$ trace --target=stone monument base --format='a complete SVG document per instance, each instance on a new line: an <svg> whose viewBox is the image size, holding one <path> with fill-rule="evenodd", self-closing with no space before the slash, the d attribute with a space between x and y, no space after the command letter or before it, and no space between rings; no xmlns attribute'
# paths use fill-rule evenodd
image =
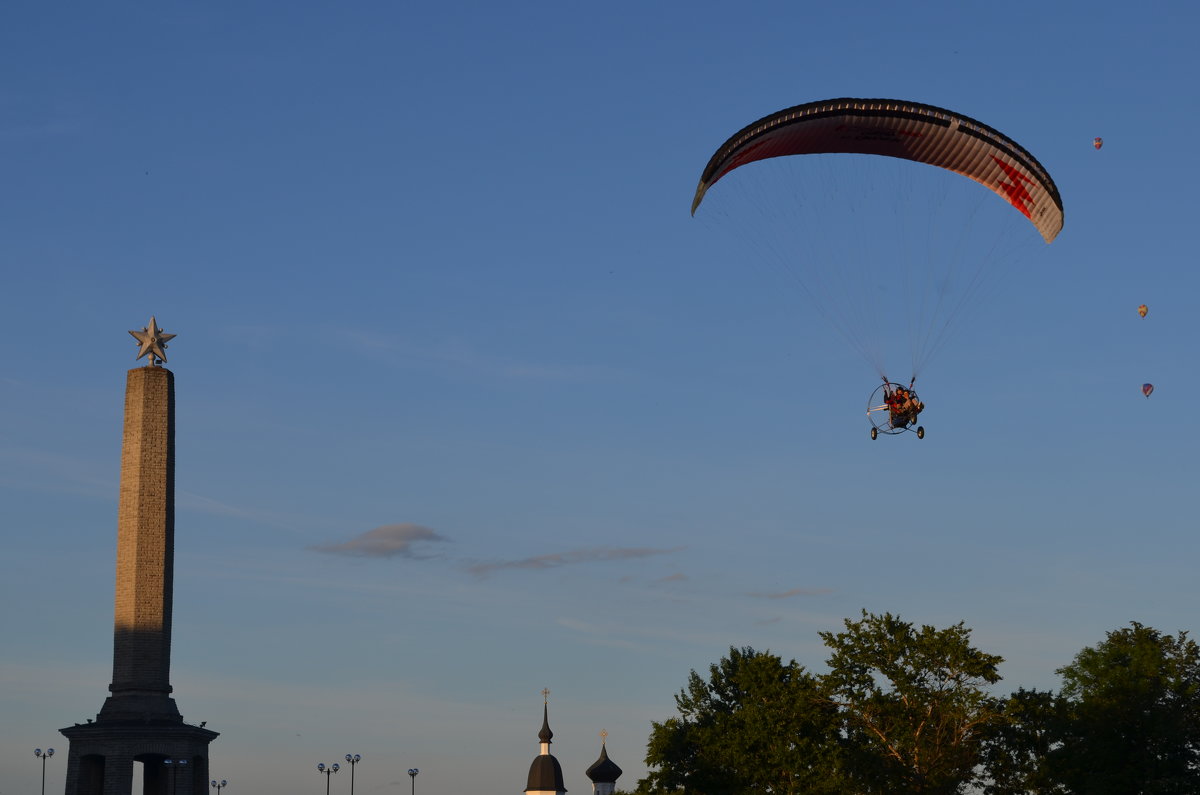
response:
<svg viewBox="0 0 1200 795"><path fill-rule="evenodd" d="M65 790L68 795L127 795L133 791L134 762L143 762L142 792L146 795L200 795L207 792L209 783L208 746L218 736L217 732L179 721L101 721L79 724L60 730L69 740Z"/></svg>

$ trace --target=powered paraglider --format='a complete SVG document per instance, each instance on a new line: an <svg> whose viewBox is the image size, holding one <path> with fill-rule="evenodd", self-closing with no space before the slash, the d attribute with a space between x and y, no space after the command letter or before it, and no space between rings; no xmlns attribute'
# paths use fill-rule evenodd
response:
<svg viewBox="0 0 1200 795"><path fill-rule="evenodd" d="M730 232L755 259L774 263L799 284L818 310L876 370L891 394L887 362L899 344L908 343L913 380L946 340L949 330L961 324L1013 261L1025 257L1030 223L1048 244L1063 228L1063 204L1054 180L1031 153L998 130L954 111L904 100L841 98L808 103L779 111L743 127L716 150L703 170L692 203L692 212L713 227ZM914 422L893 427L889 410L877 424L869 406L873 436L910 429Z"/></svg>

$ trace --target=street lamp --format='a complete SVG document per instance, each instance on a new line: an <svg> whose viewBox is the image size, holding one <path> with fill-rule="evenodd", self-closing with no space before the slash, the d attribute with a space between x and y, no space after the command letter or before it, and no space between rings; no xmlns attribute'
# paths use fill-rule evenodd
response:
<svg viewBox="0 0 1200 795"><path fill-rule="evenodd" d="M42 761L42 785L41 789L42 795L45 795L45 766L48 759L53 756L55 752L53 748L49 748L44 751L37 747L34 752L36 757L40 758Z"/></svg>
<svg viewBox="0 0 1200 795"><path fill-rule="evenodd" d="M345 754L345 760L351 767L351 771L352 775L350 795L354 795L355 765L362 759L361 755L357 754Z"/></svg>
<svg viewBox="0 0 1200 795"><path fill-rule="evenodd" d="M217 780L211 780L211 787L215 789L218 795L220 795L221 789L226 787L228 783L226 780L223 779L218 782Z"/></svg>
<svg viewBox="0 0 1200 795"><path fill-rule="evenodd" d="M326 775L327 781L327 791L326 795L329 795L329 791L330 785L329 781L331 774L339 772L340 766L336 763L335 763L328 767L323 763L319 763L317 767L319 773Z"/></svg>
<svg viewBox="0 0 1200 795"><path fill-rule="evenodd" d="M412 795L415 795L415 776L419 773L419 769L415 768L412 768L407 771L410 776L412 784Z"/></svg>
<svg viewBox="0 0 1200 795"><path fill-rule="evenodd" d="M174 759L168 758L164 760L164 764L171 772L171 783L172 795L177 792L177 771L186 771L188 763L188 759Z"/></svg>

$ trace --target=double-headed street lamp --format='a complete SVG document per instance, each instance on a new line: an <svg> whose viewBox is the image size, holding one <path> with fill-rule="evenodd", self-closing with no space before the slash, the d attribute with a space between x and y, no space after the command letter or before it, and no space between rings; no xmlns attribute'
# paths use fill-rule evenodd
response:
<svg viewBox="0 0 1200 795"><path fill-rule="evenodd" d="M407 771L410 776L412 784L412 795L415 795L415 776L419 773L419 769L415 768L412 768Z"/></svg>
<svg viewBox="0 0 1200 795"><path fill-rule="evenodd" d="M350 795L354 795L354 781L355 765L363 758L358 754L345 754L345 760L351 767L351 772L352 774Z"/></svg>
<svg viewBox="0 0 1200 795"><path fill-rule="evenodd" d="M218 782L217 780L211 780L211 787L215 789L218 795L220 795L220 791L228 785L228 782L223 779Z"/></svg>
<svg viewBox="0 0 1200 795"><path fill-rule="evenodd" d="M48 759L53 756L55 752L53 748L49 748L44 751L37 747L34 752L36 757L40 758L42 761L42 785L41 789L42 795L45 795L45 766Z"/></svg>
<svg viewBox="0 0 1200 795"><path fill-rule="evenodd" d="M319 763L317 766L318 772L326 775L327 781L327 791L326 795L329 795L330 786L329 781L331 775L339 771L340 767L337 763L335 763L328 767L323 763Z"/></svg>
<svg viewBox="0 0 1200 795"><path fill-rule="evenodd" d="M164 760L164 764L171 772L171 785L172 795L177 791L177 776L179 771L186 771L187 767L189 763L188 759L174 759L168 758Z"/></svg>

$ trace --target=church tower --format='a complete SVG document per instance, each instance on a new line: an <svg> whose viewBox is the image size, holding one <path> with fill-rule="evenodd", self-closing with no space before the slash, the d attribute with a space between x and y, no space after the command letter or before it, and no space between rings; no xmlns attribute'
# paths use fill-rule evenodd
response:
<svg viewBox="0 0 1200 795"><path fill-rule="evenodd" d="M543 724L539 732L540 752L531 764L525 790L526 795L565 795L566 791L562 770L558 760L550 753L549 748L553 734L548 725L548 689L544 689L542 693L544 698Z"/></svg>
<svg viewBox="0 0 1200 795"><path fill-rule="evenodd" d="M127 372L118 514L113 665L110 693L95 719L60 730L70 741L66 775L66 795L129 795L133 789L134 762L143 762L143 795L199 795L208 789L208 745L219 733L200 727L185 724L171 695L170 675L174 547L175 396L173 372L164 368L166 342L176 335L162 333L152 316L149 326L131 333L141 346L137 359L149 355L148 365Z"/></svg>

